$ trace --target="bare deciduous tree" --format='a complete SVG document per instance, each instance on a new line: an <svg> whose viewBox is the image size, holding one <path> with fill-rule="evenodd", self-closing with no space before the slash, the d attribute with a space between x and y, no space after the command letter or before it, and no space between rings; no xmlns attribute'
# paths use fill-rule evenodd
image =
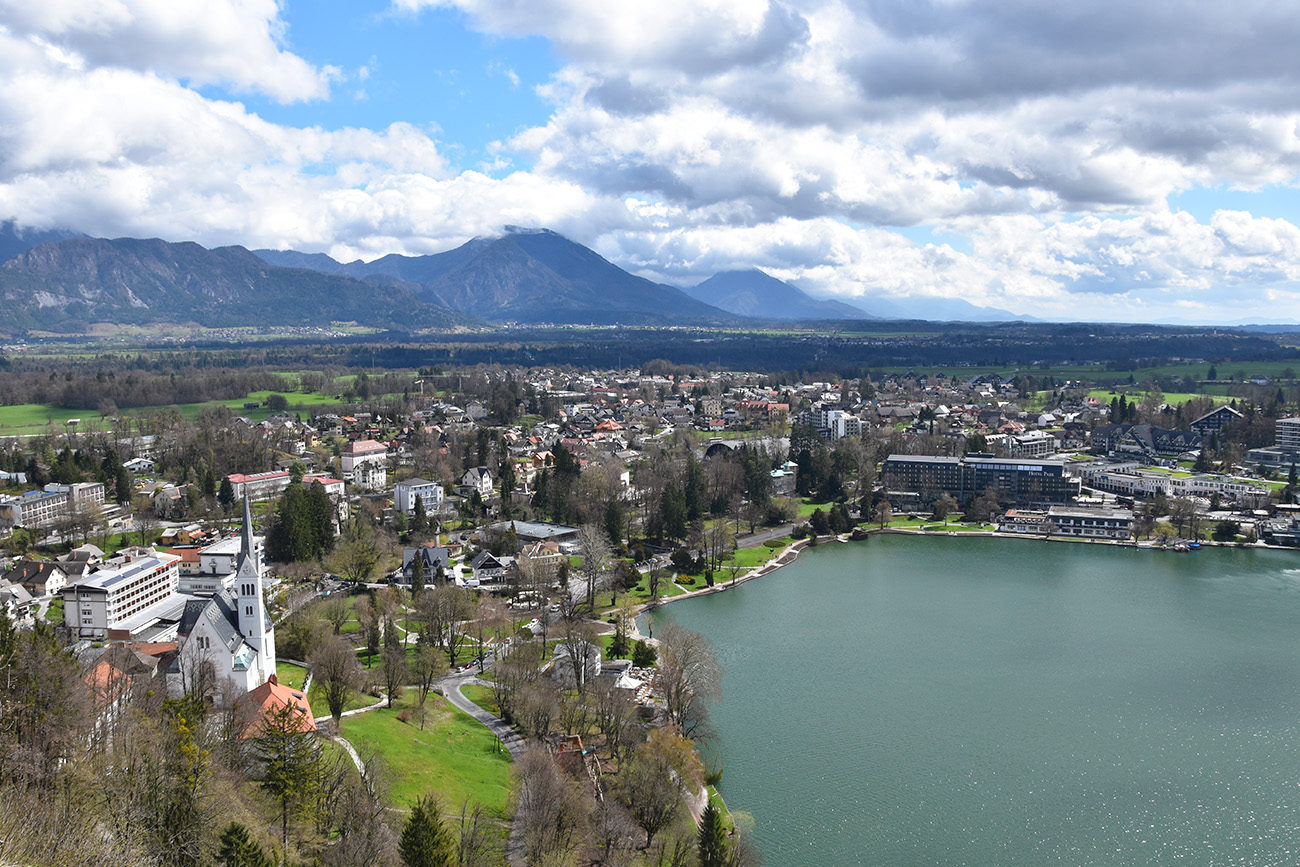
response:
<svg viewBox="0 0 1300 867"><path fill-rule="evenodd" d="M349 643L337 636L328 636L320 641L308 662L316 681L321 684L335 727L352 692L359 689L362 683L362 675L356 656Z"/></svg>
<svg viewBox="0 0 1300 867"><path fill-rule="evenodd" d="M688 738L700 735L708 716L706 702L717 698L721 691L721 668L703 636L671 622L665 625L660 633L659 662L659 683L665 699L665 709L669 718Z"/></svg>

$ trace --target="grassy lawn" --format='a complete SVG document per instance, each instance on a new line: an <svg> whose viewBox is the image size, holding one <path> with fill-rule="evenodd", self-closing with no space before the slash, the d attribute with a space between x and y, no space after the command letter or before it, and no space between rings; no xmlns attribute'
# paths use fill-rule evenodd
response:
<svg viewBox="0 0 1300 867"><path fill-rule="evenodd" d="M797 514L797 519L807 519L815 510L820 509L825 513L835 504L829 501L816 503L809 499L805 498L800 501L800 505Z"/></svg>
<svg viewBox="0 0 1300 867"><path fill-rule="evenodd" d="M476 684L469 684L461 688L461 693L479 706L490 713L499 716L499 709L494 701L492 688Z"/></svg>
<svg viewBox="0 0 1300 867"><path fill-rule="evenodd" d="M64 622L64 599L60 596L54 598L46 612L45 619L51 622L61 624Z"/></svg>
<svg viewBox="0 0 1300 867"><path fill-rule="evenodd" d="M319 683L313 682L312 686L308 693L308 700L314 717L328 717L330 713L323 689ZM368 706L377 701L374 697L354 691L345 705L344 710L352 710Z"/></svg>
<svg viewBox="0 0 1300 867"><path fill-rule="evenodd" d="M780 549L763 546L748 548L742 548L735 551L732 556L722 563L723 568L732 568L751 569L763 565L776 557L779 553Z"/></svg>
<svg viewBox="0 0 1300 867"><path fill-rule="evenodd" d="M644 575L639 583L633 589L622 591L615 595L607 591L598 592L596 596L595 607L598 612L607 612L614 608L614 601L622 600L630 596L639 604L650 602L650 593L648 587L648 580ZM665 576L659 581L659 599L682 595L688 591L689 585L685 588L670 580L670 576ZM703 575L696 577L698 586L703 586Z"/></svg>
<svg viewBox="0 0 1300 867"><path fill-rule="evenodd" d="M302 689L308 671L304 668L287 662L277 661L276 672L278 683L297 689Z"/></svg>
<svg viewBox="0 0 1300 867"><path fill-rule="evenodd" d="M486 728L472 718L451 706L439 696L431 694L427 700L425 729L420 730L413 697L399 701L394 709L379 709L342 720L342 733L363 755L374 754L382 758L388 767L394 803L404 808L431 790L436 791L447 809L454 811L467 799L478 803L498 815L504 815L509 791L510 756ZM404 724L396 716L401 709L410 709L410 722Z"/></svg>

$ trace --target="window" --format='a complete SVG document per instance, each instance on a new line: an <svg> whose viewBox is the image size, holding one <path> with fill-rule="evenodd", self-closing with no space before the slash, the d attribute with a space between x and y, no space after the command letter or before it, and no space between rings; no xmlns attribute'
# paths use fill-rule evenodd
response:
<svg viewBox="0 0 1300 867"><path fill-rule="evenodd" d="M253 614L253 610L252 606L246 606L246 614L250 616Z"/></svg>

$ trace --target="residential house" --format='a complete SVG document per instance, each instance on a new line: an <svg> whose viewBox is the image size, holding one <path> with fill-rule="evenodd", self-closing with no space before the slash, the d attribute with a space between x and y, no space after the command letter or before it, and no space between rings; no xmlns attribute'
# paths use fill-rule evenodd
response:
<svg viewBox="0 0 1300 867"><path fill-rule="evenodd" d="M491 497L494 487L494 482L490 471L485 465L468 469L463 475L459 489L461 496L471 496L475 491L484 499Z"/></svg>
<svg viewBox="0 0 1300 867"><path fill-rule="evenodd" d="M348 443L341 452L341 466L345 479L350 477L354 483L366 490L377 490L386 487L386 474L388 459L388 448L382 444L369 438Z"/></svg>
<svg viewBox="0 0 1300 867"><path fill-rule="evenodd" d="M418 497L425 514L435 514L442 511L444 500L444 490L440 484L420 478L413 478L396 483L394 491L394 505L397 510L409 515L415 513L415 502Z"/></svg>
<svg viewBox="0 0 1300 867"><path fill-rule="evenodd" d="M503 581L509 568L513 565L514 558L505 556L499 557L488 551L483 551L474 557L471 563L474 585L497 584Z"/></svg>
<svg viewBox="0 0 1300 867"><path fill-rule="evenodd" d="M49 561L20 560L0 577L0 581L23 587L32 598L51 596L60 591L68 582L68 574L61 563Z"/></svg>
<svg viewBox="0 0 1300 867"><path fill-rule="evenodd" d="M451 556L447 547L441 545L432 544L413 548L404 548L402 566L400 572L402 582L408 584L413 581L416 557L423 559L423 573L426 584L433 585L440 567L446 577L452 574Z"/></svg>

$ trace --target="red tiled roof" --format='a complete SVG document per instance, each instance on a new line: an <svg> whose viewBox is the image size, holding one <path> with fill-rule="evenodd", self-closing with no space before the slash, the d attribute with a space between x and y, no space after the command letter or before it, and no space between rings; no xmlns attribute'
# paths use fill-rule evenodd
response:
<svg viewBox="0 0 1300 867"><path fill-rule="evenodd" d="M315 731L314 719L304 691L279 684L276 674L272 674L266 682L252 690L240 698L237 703L241 712L249 714L252 719L241 735L246 738L258 736L263 718L270 711L287 705L293 707L297 712L298 722L296 727L298 731L306 732Z"/></svg>

